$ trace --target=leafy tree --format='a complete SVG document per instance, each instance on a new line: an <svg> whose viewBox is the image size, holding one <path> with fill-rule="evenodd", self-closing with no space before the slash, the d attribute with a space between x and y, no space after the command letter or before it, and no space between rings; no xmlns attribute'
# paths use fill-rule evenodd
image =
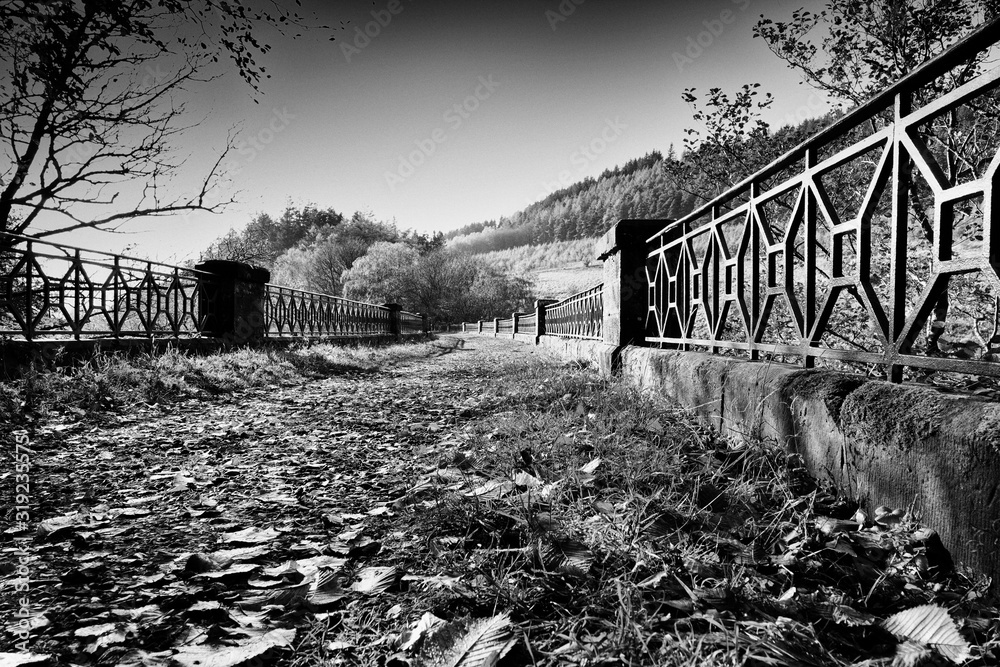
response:
<svg viewBox="0 0 1000 667"><path fill-rule="evenodd" d="M877 92L889 86L966 35L977 25L996 16L998 4L995 0L830 0L821 12L815 13L802 9L793 13L790 21L784 22L762 18L755 26L754 35L763 39L774 54L802 76L803 80L844 107L859 106ZM942 78L919 95L935 97L972 77L982 57Z"/></svg>
<svg viewBox="0 0 1000 667"><path fill-rule="evenodd" d="M342 275L351 268L358 259L364 256L373 245L379 242L398 242L400 235L394 224L375 220L370 213L355 212L351 219L345 222L320 228L312 227L317 233L303 235L299 242L278 255L273 263L272 280L278 284L336 295L342 292Z"/></svg>
<svg viewBox="0 0 1000 667"><path fill-rule="evenodd" d="M184 162L170 152L172 141L183 128L184 105L177 98L222 73L213 63L228 58L251 87L256 88L266 71L256 60L271 47L258 39L258 29L266 25L284 31L287 26L305 27L306 18L270 0L249 6L238 0L7 0L0 5L0 151L0 205L0 231L45 236L84 227L112 230L130 219L196 210L217 211L231 200L218 194L220 166L233 145L231 136L192 193L172 197L163 186ZM36 224L43 213L59 223L41 230Z"/></svg>
<svg viewBox="0 0 1000 667"><path fill-rule="evenodd" d="M240 232L232 230L212 243L202 254L202 259L228 259L266 266L272 266L281 254L300 245L311 243L343 222L345 217L331 208L318 209L313 203L300 208L289 205L280 218L276 220L268 214L260 213Z"/></svg>
<svg viewBox="0 0 1000 667"><path fill-rule="evenodd" d="M354 262L353 266L342 274L344 297L372 303L401 303L408 294L408 287L414 267L419 262L420 254L411 244L399 242L393 243L381 241L372 245L366 254Z"/></svg>

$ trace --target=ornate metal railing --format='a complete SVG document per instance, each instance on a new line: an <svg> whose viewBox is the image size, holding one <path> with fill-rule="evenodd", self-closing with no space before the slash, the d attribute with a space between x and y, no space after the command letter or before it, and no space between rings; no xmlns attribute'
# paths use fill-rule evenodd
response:
<svg viewBox="0 0 1000 667"><path fill-rule="evenodd" d="M401 333L407 334L424 333L424 318L422 315L405 311L400 311L400 325ZM451 330L449 325L447 330Z"/></svg>
<svg viewBox="0 0 1000 667"><path fill-rule="evenodd" d="M26 339L98 336L176 336L198 333L202 324L199 313L199 284L200 272L192 269L95 251L2 233L0 243L0 334L22 336Z"/></svg>
<svg viewBox="0 0 1000 667"><path fill-rule="evenodd" d="M501 334L514 334L514 322L513 318L507 318L505 319L501 319L497 321L497 329L496 333Z"/></svg>
<svg viewBox="0 0 1000 667"><path fill-rule="evenodd" d="M523 314L518 317L516 333L530 334L534 335L537 331L537 313L532 313L530 314Z"/></svg>
<svg viewBox="0 0 1000 667"><path fill-rule="evenodd" d="M811 367L819 360L880 367L891 380L901 381L905 367L1000 375L1000 277L1000 226L993 217L1000 160L1000 66L986 70L987 53L1000 39L1000 23L994 22L923 66L754 175L649 239L647 342L758 358L770 354Z"/></svg>
<svg viewBox="0 0 1000 667"><path fill-rule="evenodd" d="M273 337L300 336L347 336L392 334L391 310L387 307L350 300L338 297L267 284L266 288L265 309L265 324L267 335Z"/></svg>
<svg viewBox="0 0 1000 667"><path fill-rule="evenodd" d="M95 337L168 337L213 335L210 312L215 312L223 280L213 273L23 237L0 233L0 334L29 340ZM380 335L394 333L393 312L387 307L258 282L257 289L263 292L263 335L275 337ZM399 312L399 333L418 333L424 330L424 318L416 313ZM232 320L234 304L231 296L216 314L216 319ZM260 321L259 301L250 317Z"/></svg>
<svg viewBox="0 0 1000 667"><path fill-rule="evenodd" d="M545 335L587 339L601 339L603 318L603 283L556 303L545 307Z"/></svg>

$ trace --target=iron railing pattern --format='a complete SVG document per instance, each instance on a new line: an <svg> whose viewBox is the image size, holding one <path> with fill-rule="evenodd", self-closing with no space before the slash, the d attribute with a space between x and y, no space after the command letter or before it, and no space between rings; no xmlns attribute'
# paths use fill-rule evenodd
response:
<svg viewBox="0 0 1000 667"><path fill-rule="evenodd" d="M499 319L496 324L497 326L497 334L514 334L514 322L513 318Z"/></svg>
<svg viewBox="0 0 1000 667"><path fill-rule="evenodd" d="M267 284L265 299L265 326L267 335L272 337L319 336L344 336L387 335L392 333L391 310L383 306L354 301L338 297Z"/></svg>
<svg viewBox="0 0 1000 667"><path fill-rule="evenodd" d="M546 306L545 313L544 334L572 338L591 339L602 339L603 309L603 283L569 297L561 302Z"/></svg>
<svg viewBox="0 0 1000 667"><path fill-rule="evenodd" d="M985 54L1000 38L996 21L948 50L748 179L649 239L647 341L681 348L733 353L754 358L773 353L812 367L819 359L881 367L889 379L901 381L905 367L1000 375L1000 300L1000 227L993 218L1000 156L998 150L1000 66L953 83L955 75L985 62Z"/></svg>
<svg viewBox="0 0 1000 667"><path fill-rule="evenodd" d="M400 311L400 325L401 333L407 334L424 333L424 319L422 315L405 311ZM452 325L448 325L446 331L450 331Z"/></svg>
<svg viewBox="0 0 1000 667"><path fill-rule="evenodd" d="M518 317L517 328L516 333L531 334L533 335L537 333L537 322L538 320L536 312L529 314L523 314Z"/></svg>
<svg viewBox="0 0 1000 667"><path fill-rule="evenodd" d="M26 339L69 337L76 339L87 336L176 336L199 333L202 323L199 313L199 272L192 269L52 243L4 233L0 239L3 248L0 252L0 334L22 336Z"/></svg>
<svg viewBox="0 0 1000 667"><path fill-rule="evenodd" d="M22 337L26 340L97 337L164 337L197 336L207 333L208 313L214 307L217 289L205 288L216 280L213 274L193 269L69 246L0 232L0 336ZM264 335L276 337L383 335L393 333L392 313L387 307L268 284L264 286ZM424 317L403 311L399 313L399 333L423 333Z"/></svg>

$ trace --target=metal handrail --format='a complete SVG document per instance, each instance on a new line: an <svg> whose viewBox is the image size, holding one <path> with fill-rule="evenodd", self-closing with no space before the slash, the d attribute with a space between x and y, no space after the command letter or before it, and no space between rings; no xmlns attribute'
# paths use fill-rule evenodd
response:
<svg viewBox="0 0 1000 667"><path fill-rule="evenodd" d="M970 35L729 190L648 238L648 294L647 343L744 355L754 359L766 354L798 360L808 368L821 361L884 367L889 380L900 381L906 367L1000 376L1000 265L997 260L1000 226L993 218L994 185L1000 165L1000 152L989 138L998 125L1000 67L995 67L913 106L918 89L1000 42L1000 18ZM968 327L979 340L972 351L953 330ZM992 337L978 328L991 308L995 325ZM963 122L980 133L960 140L954 131ZM983 99L992 112L972 126L969 117L982 111ZM964 172L954 167L956 155L969 162ZM931 322L925 343L917 340L926 323ZM951 158L943 168L938 157Z"/></svg>

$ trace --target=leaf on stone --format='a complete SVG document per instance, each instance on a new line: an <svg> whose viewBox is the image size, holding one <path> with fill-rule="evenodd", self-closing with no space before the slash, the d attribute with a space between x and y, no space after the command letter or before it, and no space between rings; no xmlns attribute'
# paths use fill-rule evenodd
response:
<svg viewBox="0 0 1000 667"><path fill-rule="evenodd" d="M203 645L182 647L173 657L174 661L182 667L236 667L263 656L273 650L290 648L296 632L294 629L276 629L258 637L253 638L237 646L217 646Z"/></svg>
<svg viewBox="0 0 1000 667"><path fill-rule="evenodd" d="M446 645L437 647L441 653L435 655L431 663L436 667L493 667L514 646L515 640L512 623L506 613L489 618L472 620L458 633L435 633L450 640Z"/></svg>
<svg viewBox="0 0 1000 667"><path fill-rule="evenodd" d="M350 587L353 591L370 595L377 595L383 593L395 584L402 576L402 572L398 569L394 567L368 567L358 571L355 576L356 582Z"/></svg>
<svg viewBox="0 0 1000 667"><path fill-rule="evenodd" d="M881 624L889 632L901 639L930 646L943 656L958 664L970 658L970 647L967 641L961 636L955 623L945 608L935 605L923 605L892 615Z"/></svg>
<svg viewBox="0 0 1000 667"><path fill-rule="evenodd" d="M279 536L280 532L272 528L262 529L251 527L246 529L229 533L223 533L220 539L221 542L237 545L251 545L262 544L273 540Z"/></svg>

